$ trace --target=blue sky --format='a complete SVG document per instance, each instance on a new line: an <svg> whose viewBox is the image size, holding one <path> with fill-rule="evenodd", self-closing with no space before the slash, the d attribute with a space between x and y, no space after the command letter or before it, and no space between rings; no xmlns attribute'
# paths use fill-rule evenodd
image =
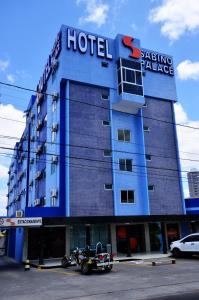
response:
<svg viewBox="0 0 199 300"><path fill-rule="evenodd" d="M133 36L140 39L142 47L173 55L176 71L176 79L178 99L181 105L177 107L177 120L184 123L193 125L199 128L199 20L199 0L94 0L39 0L30 1L24 0L7 1L0 1L0 9L1 13L0 24L0 81L11 83L35 89L61 24L67 25L113 38L119 33ZM11 88L6 88L0 85L0 100L1 104L0 115L18 119L22 119L22 111L26 109L30 96L30 92L17 91ZM199 130L192 132L179 130L180 140L180 149L199 154L199 146L193 145L199 138ZM11 135L20 135L22 129L16 125L14 134L12 124L8 125L4 120L0 120L1 125L0 134L5 132L1 129L7 127L7 133ZM0 177L0 195L5 191L5 171ZM6 168L8 164L7 160L0 158L0 164ZM186 168L195 167L189 164ZM12 104L12 107L7 104Z"/></svg>

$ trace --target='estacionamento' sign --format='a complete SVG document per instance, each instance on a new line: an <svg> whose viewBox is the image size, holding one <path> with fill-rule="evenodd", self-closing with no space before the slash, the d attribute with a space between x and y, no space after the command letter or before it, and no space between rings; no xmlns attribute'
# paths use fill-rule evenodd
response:
<svg viewBox="0 0 199 300"><path fill-rule="evenodd" d="M24 227L41 226L42 224L42 219L41 217L35 218L15 218L1 217L0 220L0 227Z"/></svg>

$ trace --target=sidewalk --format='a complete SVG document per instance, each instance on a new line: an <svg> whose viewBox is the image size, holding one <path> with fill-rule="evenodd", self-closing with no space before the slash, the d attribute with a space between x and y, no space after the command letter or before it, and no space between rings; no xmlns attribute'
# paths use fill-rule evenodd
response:
<svg viewBox="0 0 199 300"><path fill-rule="evenodd" d="M115 256L114 259L115 262L132 261L142 260L143 261L151 261L155 259L157 260L164 259L168 258L171 254L170 253L166 254L158 253L135 253L137 254L133 254L131 257L123 256ZM61 262L61 258L53 258L51 259L45 259L43 265L40 265L38 260L34 260L30 261L30 265L33 267L41 268L44 269L57 268L62 267Z"/></svg>

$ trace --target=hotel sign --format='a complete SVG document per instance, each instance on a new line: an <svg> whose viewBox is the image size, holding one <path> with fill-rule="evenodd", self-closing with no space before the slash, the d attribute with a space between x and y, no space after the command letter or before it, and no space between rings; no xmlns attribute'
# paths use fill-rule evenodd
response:
<svg viewBox="0 0 199 300"><path fill-rule="evenodd" d="M79 50L80 52L84 54L84 53L89 52L92 57L95 53L96 53L98 57L105 58L111 60L113 58L111 53L109 53L109 45L108 40L101 37L97 37L97 36L91 34L87 34L84 32L78 32L74 29L67 28L67 39L66 43L67 45L67 49L71 49L75 51Z"/></svg>
<svg viewBox="0 0 199 300"><path fill-rule="evenodd" d="M41 217L35 218L15 218L1 217L0 220L0 227L30 227L41 226L42 224L42 219Z"/></svg>

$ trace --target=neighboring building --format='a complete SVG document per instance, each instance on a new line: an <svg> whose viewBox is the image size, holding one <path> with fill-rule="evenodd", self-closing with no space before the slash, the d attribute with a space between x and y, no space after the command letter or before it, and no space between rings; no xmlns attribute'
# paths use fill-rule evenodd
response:
<svg viewBox="0 0 199 300"><path fill-rule="evenodd" d="M75 246L83 247L87 244L93 244L100 240L104 245L111 244L113 252L123 253L150 251L161 251L173 240L189 231L185 218L185 209L182 189L174 111L174 104L177 100L172 57L158 52L140 48L140 41L126 36L119 35L114 39L106 38L64 26L62 26L37 88L37 94L32 96L26 112L26 127L20 141L16 144L12 161L9 171L8 192L8 216L43 217L43 226L39 229L30 228L26 230L19 228L10 230L8 242L9 254L19 260L23 258L38 258L61 257L65 252L69 253Z"/></svg>
<svg viewBox="0 0 199 300"><path fill-rule="evenodd" d="M190 196L191 198L198 197L199 197L199 171L195 169L191 170L191 171L187 173L189 189Z"/></svg>

